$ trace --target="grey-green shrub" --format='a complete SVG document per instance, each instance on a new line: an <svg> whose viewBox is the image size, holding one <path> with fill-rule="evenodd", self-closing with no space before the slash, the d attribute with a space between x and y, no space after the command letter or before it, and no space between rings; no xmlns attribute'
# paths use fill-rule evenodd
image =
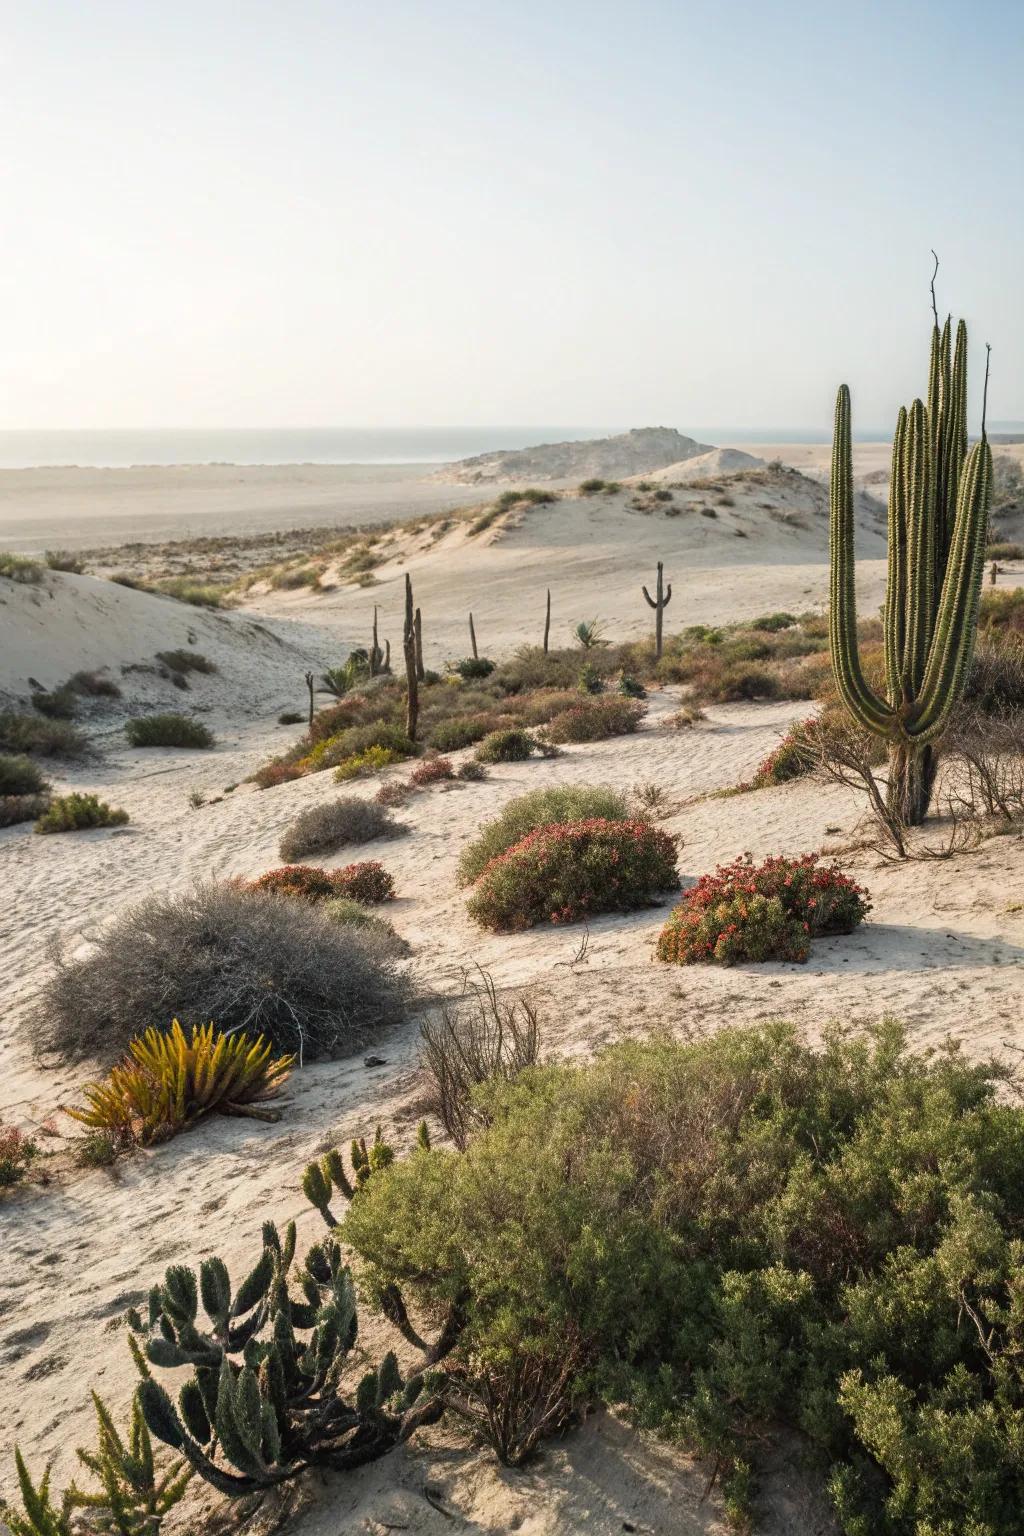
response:
<svg viewBox="0 0 1024 1536"><path fill-rule="evenodd" d="M214 737L208 727L203 723L175 713L164 713L129 720L124 726L130 745L143 748L176 747L207 749L214 747Z"/></svg>
<svg viewBox="0 0 1024 1536"><path fill-rule="evenodd" d="M0 712L0 751L17 754L32 753L42 756L75 759L82 757L87 749L86 739L78 728L66 721L47 719L39 715L13 711Z"/></svg>
<svg viewBox="0 0 1024 1536"><path fill-rule="evenodd" d="M472 884L491 860L504 852L540 826L599 818L615 821L628 819L632 813L625 797L615 791L598 786L582 785L564 785L536 790L511 800L496 819L486 824L475 839L462 851L457 868L457 878L460 885Z"/></svg>
<svg viewBox="0 0 1024 1536"><path fill-rule="evenodd" d="M41 794L48 788L45 778L35 763L24 755L14 756L0 753L0 795L15 796Z"/></svg>
<svg viewBox="0 0 1024 1536"><path fill-rule="evenodd" d="M280 857L287 863L295 863L312 854L331 852L342 846L363 843L402 832L406 829L394 821L388 809L376 802L353 797L345 797L311 808L302 813L291 823L282 836L279 846Z"/></svg>

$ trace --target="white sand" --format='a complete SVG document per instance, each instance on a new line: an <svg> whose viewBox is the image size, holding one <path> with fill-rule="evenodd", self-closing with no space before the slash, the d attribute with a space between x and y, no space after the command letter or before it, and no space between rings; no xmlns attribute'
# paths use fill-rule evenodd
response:
<svg viewBox="0 0 1024 1536"><path fill-rule="evenodd" d="M453 876L460 849L509 798L539 784L658 782L673 801L665 827L683 838L680 867L686 880L739 853L796 853L852 839L862 807L852 793L804 782L727 799L684 801L747 776L805 705L711 707L707 723L681 736L664 725L681 690L655 692L638 735L568 750L558 759L497 767L484 784L431 789L398 813L409 834L365 849L394 872L400 896L388 914L414 947L411 970L424 989L451 990L468 959L488 967L500 985L531 986L540 1004L546 1050L580 1054L650 1026L717 1025L786 1015L815 1033L827 1018L872 1019L890 1011L905 1019L921 1047L955 1033L973 1054L1024 1041L1020 1005L1024 915L1012 898L1024 885L1024 839L1005 836L950 862L892 866L862 853L842 861L872 892L872 918L853 937L818 942L808 965L670 969L651 962L651 947L667 908L593 922L587 962L570 968L580 932L546 927L512 938L483 935L469 924ZM124 679L144 699L200 708L219 736L213 753L129 751L114 710L99 718L100 757L55 778L60 786L88 788L131 812L127 828L40 839L25 827L0 831L0 869L7 898L0 917L0 1114L30 1131L53 1125L49 1148L74 1133L56 1107L73 1096L88 1072L33 1061L25 1023L54 935L75 946L120 908L153 890L184 890L196 876L256 875L277 863L277 839L297 812L340 793L326 773L260 794L247 785L222 793L290 738L274 721L282 706L300 707L302 666L367 638L371 602L383 603L386 631L397 641L401 565L382 566L377 589L257 596L250 610L223 618L81 578L50 578L42 594L0 583L0 684L21 691L27 674L55 682L80 666L140 661L189 637L221 667L183 695L146 673ZM113 1321L171 1264L221 1252L235 1273L253 1256L262 1219L298 1217L305 1238L318 1228L297 1187L302 1165L316 1150L378 1124L408 1145L417 1118L416 1019L379 1042L386 1065L368 1070L360 1058L304 1068L279 1126L220 1120L107 1171L77 1173L0 1197L6 1256L0 1280L0 1349L5 1407L0 1432L0 1485L10 1488L10 1447L18 1440L37 1470L53 1455L58 1486L72 1471L74 1445L90 1437L89 1385L122 1411L134 1386L126 1346ZM428 665L466 651L465 614L473 607L483 650L499 656L541 633L544 587L553 588L558 642L577 618L600 615L612 635L644 633L650 621L638 589L661 557L675 586L669 628L821 603L827 584L822 521L800 489L794 525L757 506L772 496L754 486L713 519L627 511L627 498L541 507L471 539L462 526L418 553L402 546L423 609ZM306 1536L404 1526L430 1536L459 1527L558 1536L584 1531L614 1536L627 1521L650 1536L724 1532L717 1492L701 1501L709 1472L599 1414L520 1475L441 1432L350 1479L314 1480L287 1529ZM828 1529L790 1460L773 1466L758 1531L808 1536ZM883 578L880 539L865 516L864 601L877 603ZM177 1527L195 1533L216 1501L199 1489ZM285 646L246 626L266 618L279 636L302 624ZM457 1517L456 1525L423 1497L426 1484ZM188 809L193 787L220 803ZM372 796L375 783L344 791Z"/></svg>

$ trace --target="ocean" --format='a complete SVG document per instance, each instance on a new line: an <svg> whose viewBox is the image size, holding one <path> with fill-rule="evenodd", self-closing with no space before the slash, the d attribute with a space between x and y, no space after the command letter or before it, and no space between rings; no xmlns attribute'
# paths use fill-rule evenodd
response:
<svg viewBox="0 0 1024 1536"><path fill-rule="evenodd" d="M483 427L253 429L0 430L0 468L12 469L48 466L107 467L197 465L359 464L364 465L440 464L494 450L523 448L545 443L601 437L624 429L574 426L497 426ZM717 445L742 442L828 442L831 433L819 429L681 428L688 436ZM886 434L858 434L859 441L886 441Z"/></svg>

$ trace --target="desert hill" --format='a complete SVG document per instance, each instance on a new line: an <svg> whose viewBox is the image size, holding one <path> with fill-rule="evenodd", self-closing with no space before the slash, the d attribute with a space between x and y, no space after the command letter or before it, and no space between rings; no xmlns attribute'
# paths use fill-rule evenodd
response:
<svg viewBox="0 0 1024 1536"><path fill-rule="evenodd" d="M649 614L640 591L661 559L675 592L671 627L714 621L724 604L737 620L762 614L768 601L764 568L771 568L771 605L798 612L826 603L828 592L828 517L826 488L795 470L765 467L668 486L623 485L585 495L552 493L551 501L512 500L506 495L470 514L367 537L366 562L372 565L372 582L345 569L344 560L323 565L318 588L274 588L266 581L252 585L247 601L255 611L278 618L299 617L336 635L339 648L367 644L375 606L380 611L381 634L398 645L405 573L410 572L424 616L424 643L429 667L467 653L467 613L473 612L481 648L496 656L540 635L546 588L552 589L554 644L564 644L575 621L595 616L618 634L633 638L649 632ZM858 496L858 552L865 602L879 602L884 584L885 517L883 505L863 491ZM536 616L532 632L524 613Z"/></svg>
<svg viewBox="0 0 1024 1536"><path fill-rule="evenodd" d="M502 451L471 457L446 466L435 474L434 479L474 484L501 481L524 482L574 480L596 477L620 479L652 471L687 460L710 451L710 447L669 428L634 428L628 432L600 439L547 444L520 450Z"/></svg>
<svg viewBox="0 0 1024 1536"><path fill-rule="evenodd" d="M648 478L659 483L670 484L677 481L689 481L702 478L710 478L763 467L765 463L764 459L734 448L718 447L650 473Z"/></svg>

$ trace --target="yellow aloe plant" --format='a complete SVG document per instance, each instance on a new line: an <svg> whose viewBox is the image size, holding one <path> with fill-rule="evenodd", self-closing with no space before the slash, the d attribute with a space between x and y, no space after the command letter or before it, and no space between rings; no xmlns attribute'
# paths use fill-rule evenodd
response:
<svg viewBox="0 0 1024 1536"><path fill-rule="evenodd" d="M213 1024L193 1026L190 1039L176 1018L167 1033L151 1028L130 1043L128 1057L111 1071L106 1080L85 1086L86 1107L67 1109L73 1118L91 1128L115 1133L118 1137L144 1145L171 1136L205 1114L218 1113L277 1120L279 1112L265 1107L266 1101L276 1097L295 1063L293 1054L272 1058L272 1046L261 1037L218 1032Z"/></svg>

